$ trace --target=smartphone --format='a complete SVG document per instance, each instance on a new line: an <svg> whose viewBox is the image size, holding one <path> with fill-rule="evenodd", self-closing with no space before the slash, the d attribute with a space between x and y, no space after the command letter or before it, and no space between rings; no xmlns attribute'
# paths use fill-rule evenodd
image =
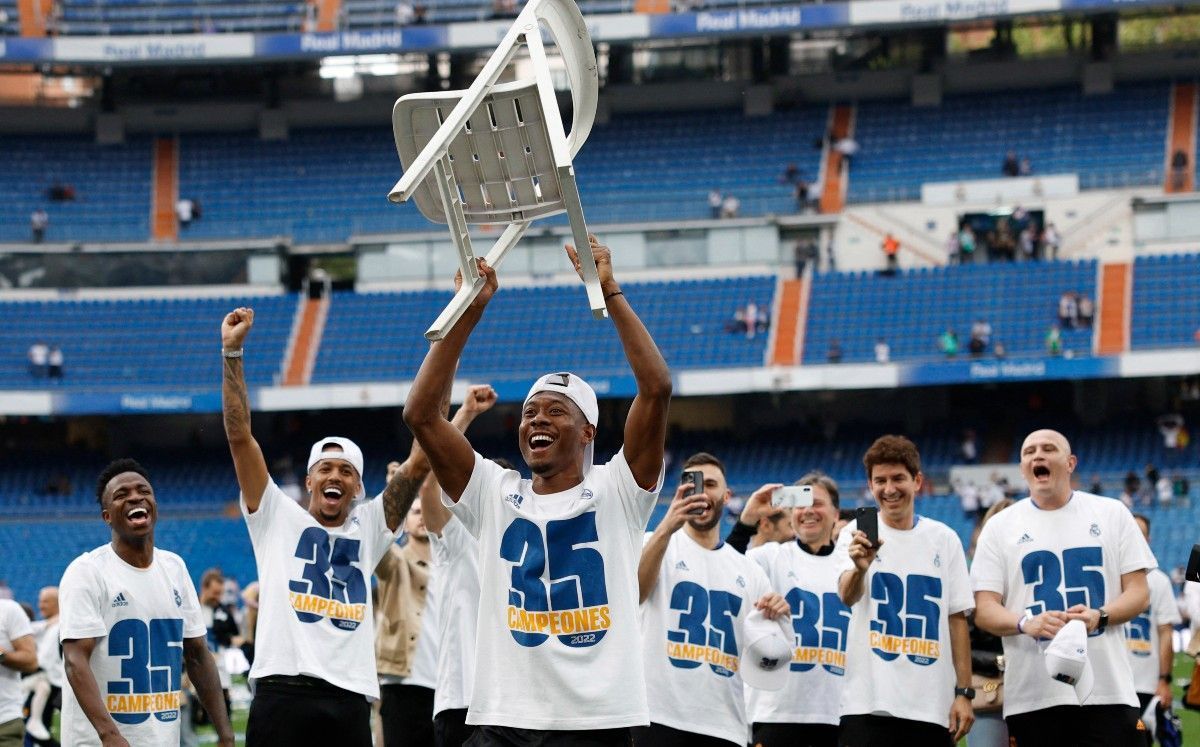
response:
<svg viewBox="0 0 1200 747"><path fill-rule="evenodd" d="M811 485L803 485L801 486L784 486L773 491L771 498L771 504L773 508L792 508L813 506L813 489Z"/></svg>
<svg viewBox="0 0 1200 747"><path fill-rule="evenodd" d="M1200 582L1200 543L1193 546L1186 569L1185 578L1187 581Z"/></svg>
<svg viewBox="0 0 1200 747"><path fill-rule="evenodd" d="M857 529L864 532L873 547L878 547L879 542L878 525L878 508L873 506L861 507L855 509L855 517Z"/></svg>
<svg viewBox="0 0 1200 747"><path fill-rule="evenodd" d="M691 490L684 496L685 498L704 493L704 475L702 471L698 470L690 470L683 473L684 483L691 482ZM698 515L703 513L704 509L690 511L689 514Z"/></svg>

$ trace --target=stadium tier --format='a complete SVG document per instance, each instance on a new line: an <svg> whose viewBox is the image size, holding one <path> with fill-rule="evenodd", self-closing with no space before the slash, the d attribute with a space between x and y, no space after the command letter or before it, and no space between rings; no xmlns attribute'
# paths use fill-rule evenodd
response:
<svg viewBox="0 0 1200 747"><path fill-rule="evenodd" d="M465 352L459 374L482 379L503 371L506 378L535 378L546 371L565 367L584 376L626 375L629 367L611 326L593 322L579 286L509 287L497 295ZM774 276L753 276L727 279L626 284L625 291L632 305L638 310L672 369L763 365L767 335L747 339L744 334L729 334L724 329L736 310L751 302L770 310L775 288ZM426 352L422 345L379 344L383 340L418 339L447 301L447 293L431 292L334 294L312 382L377 381L410 377L417 369ZM570 344L570 353L564 358L562 344ZM530 344L530 340L545 339L545 344ZM349 353L370 350L370 356Z"/></svg>
<svg viewBox="0 0 1200 747"><path fill-rule="evenodd" d="M1008 150L1030 161L1033 175L1077 173L1083 189L1161 184L1169 102L1169 85L1162 82L1119 87L1110 94L1085 97L1074 88L947 96L940 107L918 108L896 101L867 101L858 105L854 135L861 149L851 164L848 197L853 202L918 200L923 182L1000 178L1002 161Z"/></svg>
<svg viewBox="0 0 1200 747"><path fill-rule="evenodd" d="M1134 275L1131 329L1131 347L1135 349L1175 348L1195 345L1200 331L1200 305L1196 301L1194 290L1200 286L1200 254L1139 256L1134 263Z"/></svg>
<svg viewBox="0 0 1200 747"><path fill-rule="evenodd" d="M407 8L411 12L418 4L425 8L424 21L428 23L445 23L483 21L494 17L496 7L501 4L488 0L432 0L426 3L410 3ZM343 0L341 6L345 13L345 24L347 28L357 30L397 27L398 12L396 0ZM579 7L585 15L634 11L634 0L580 0Z"/></svg>
<svg viewBox="0 0 1200 747"><path fill-rule="evenodd" d="M0 35L14 35L19 34L20 30L19 26L18 5L16 0L0 0Z"/></svg>
<svg viewBox="0 0 1200 747"><path fill-rule="evenodd" d="M295 295L227 298L1 302L0 316L7 321L0 330L0 387L21 389L47 386L47 381L34 379L26 367L26 351L36 342L63 348L65 359L63 386L91 390L172 387L178 389L217 387L220 381L219 330L222 317L236 306L248 305L256 308L254 355L247 357L246 376L251 385L270 385L279 371L296 308Z"/></svg>
<svg viewBox="0 0 1200 747"><path fill-rule="evenodd" d="M825 363L832 341L839 341L845 362L874 361L874 345L880 337L889 344L892 360L930 359L939 357L938 338L947 328L956 331L960 344L959 357L964 357L972 323L978 319L990 322L993 331L988 356L993 355L996 343L1003 343L1008 355L1044 355L1046 333L1056 323L1059 298L1069 291L1096 298L1096 262L1090 261L967 265L899 271L894 277L868 272L826 274L815 277L810 297L804 363ZM1091 356L1092 329L1066 329L1062 333L1064 355Z"/></svg>
<svg viewBox="0 0 1200 747"><path fill-rule="evenodd" d="M77 136L3 135L0 139L5 156L0 164L0 241L30 241L30 215L39 207L47 210L50 221L46 234L46 241L147 241L149 237L150 201L152 166L151 140L145 137L132 137L122 145L98 146L93 139ZM48 191L55 185L74 187L74 200L50 202Z"/></svg>
<svg viewBox="0 0 1200 747"><path fill-rule="evenodd" d="M298 31L304 16L305 3L261 0L234 3L222 0L61 0L62 16L58 24L61 33L72 35L133 35L232 32L253 32L264 33Z"/></svg>

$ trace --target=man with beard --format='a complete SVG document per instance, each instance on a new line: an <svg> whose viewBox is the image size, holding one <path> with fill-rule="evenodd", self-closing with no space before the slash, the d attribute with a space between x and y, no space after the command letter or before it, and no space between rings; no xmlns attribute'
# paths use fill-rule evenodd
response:
<svg viewBox="0 0 1200 747"><path fill-rule="evenodd" d="M600 413L594 389L571 373L550 373L535 381L522 405L518 446L533 475L532 481L481 456L440 411L440 393L451 381L468 339L497 288L495 270L479 259L483 288L445 338L432 344L410 392L403 417L428 455L448 506L478 540L481 588L475 680L466 723L479 726L468 745L559 744L629 745L630 727L649 723L642 663L636 573L642 536L661 485L671 379L665 361L614 278L609 249L589 237L606 306L638 387L624 424L624 447L607 464L595 464L592 451ZM566 251L582 277L581 262L573 246Z"/></svg>
<svg viewBox="0 0 1200 747"><path fill-rule="evenodd" d="M1038 430L1026 436L1020 451L1020 468L1030 495L994 517L981 531L971 570L976 602L975 625L1004 639L1005 720L1011 736L1020 747L1081 744L1098 747L1144 745L1144 725L1140 724L1137 695L1126 649L1123 626L1145 610L1150 600L1146 572L1158 566L1131 513L1121 502L1072 489L1071 477L1078 461L1065 437L1054 430ZM1074 682L1052 678L1044 665L1042 645L1075 619L1087 626L1086 659L1095 678L1092 684L1082 675Z"/></svg>
<svg viewBox="0 0 1200 747"><path fill-rule="evenodd" d="M97 479L97 495L102 517L112 530L112 541L79 557L68 566L60 584L60 638L69 688L64 689L62 713L62 743L73 746L150 747L179 743L182 677L184 665L216 730L220 744L230 747L235 743L214 661L209 651L199 601L187 567L178 555L155 547L154 532L157 520L157 501L147 473L134 459L120 459L109 464Z"/></svg>
<svg viewBox="0 0 1200 747"><path fill-rule="evenodd" d="M684 479L659 527L646 535L638 570L646 682L655 683L648 691L651 725L634 729L637 747L672 747L744 745L748 727L743 682L738 663L746 641L745 621L755 609L771 621L787 616L788 604L781 595L772 591L765 573L757 564L721 541L720 523L729 494L723 464L715 456L701 452L683 462ZM686 478L689 471L702 472L704 491L692 493L694 483Z"/></svg>

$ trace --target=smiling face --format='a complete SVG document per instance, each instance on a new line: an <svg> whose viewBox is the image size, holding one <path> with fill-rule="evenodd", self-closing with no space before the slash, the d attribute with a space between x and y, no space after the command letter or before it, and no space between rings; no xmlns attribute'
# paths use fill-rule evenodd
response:
<svg viewBox="0 0 1200 747"><path fill-rule="evenodd" d="M344 460L330 457L322 459L313 466L306 477L306 488L310 495L309 512L322 526L339 526L344 523L349 512L351 503L358 492L361 479L353 465Z"/></svg>
<svg viewBox="0 0 1200 747"><path fill-rule="evenodd" d="M704 495L706 503L703 513L688 517L688 524L694 529L701 532L705 532L716 526L721 520L725 506L730 495L725 477L719 467L712 464L700 464L688 468L688 470L697 470L702 472L704 476Z"/></svg>
<svg viewBox="0 0 1200 747"><path fill-rule="evenodd" d="M882 520L894 529L910 529L914 512L914 498L922 483L922 473L912 474L903 463L881 463L872 466L870 474L870 489L879 507Z"/></svg>
<svg viewBox="0 0 1200 747"><path fill-rule="evenodd" d="M595 427L588 423L582 411L568 397L552 392L539 392L531 397L524 405L518 436L520 452L533 474L545 476L556 474L577 464L581 470L584 449L595 437Z"/></svg>
<svg viewBox="0 0 1200 747"><path fill-rule="evenodd" d="M1062 434L1052 430L1040 430L1029 434L1022 445L1020 467L1022 475L1029 488L1031 497L1044 504L1048 502L1065 502L1071 495L1071 476L1078 461L1071 452L1069 442Z"/></svg>
<svg viewBox="0 0 1200 747"><path fill-rule="evenodd" d="M830 496L825 487L816 483L812 486L813 494L813 506L793 508L791 520L796 537L800 542L811 547L821 547L830 543L834 526L838 519L838 510L833 504Z"/></svg>
<svg viewBox="0 0 1200 747"><path fill-rule="evenodd" d="M139 544L153 537L153 531L157 518L157 505L153 489L146 478L136 472L123 472L113 477L105 486L102 502L102 517L120 540L132 544Z"/></svg>

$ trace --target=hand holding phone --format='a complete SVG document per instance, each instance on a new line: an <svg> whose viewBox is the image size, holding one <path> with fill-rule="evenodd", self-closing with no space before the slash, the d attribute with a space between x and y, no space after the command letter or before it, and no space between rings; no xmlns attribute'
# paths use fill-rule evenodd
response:
<svg viewBox="0 0 1200 747"><path fill-rule="evenodd" d="M872 548L879 548L878 515L878 508L874 506L860 507L855 509L855 517L857 529L865 533Z"/></svg>
<svg viewBox="0 0 1200 747"><path fill-rule="evenodd" d="M813 506L813 489L811 485L797 485L780 487L773 491L771 498L771 504L773 508L792 508Z"/></svg>
<svg viewBox="0 0 1200 747"><path fill-rule="evenodd" d="M683 497L688 497L704 493L704 475L702 471L698 470L688 470L683 473L684 483L691 482L691 490ZM693 510L688 513L692 515L698 515L703 514L705 509L702 508L698 510Z"/></svg>

